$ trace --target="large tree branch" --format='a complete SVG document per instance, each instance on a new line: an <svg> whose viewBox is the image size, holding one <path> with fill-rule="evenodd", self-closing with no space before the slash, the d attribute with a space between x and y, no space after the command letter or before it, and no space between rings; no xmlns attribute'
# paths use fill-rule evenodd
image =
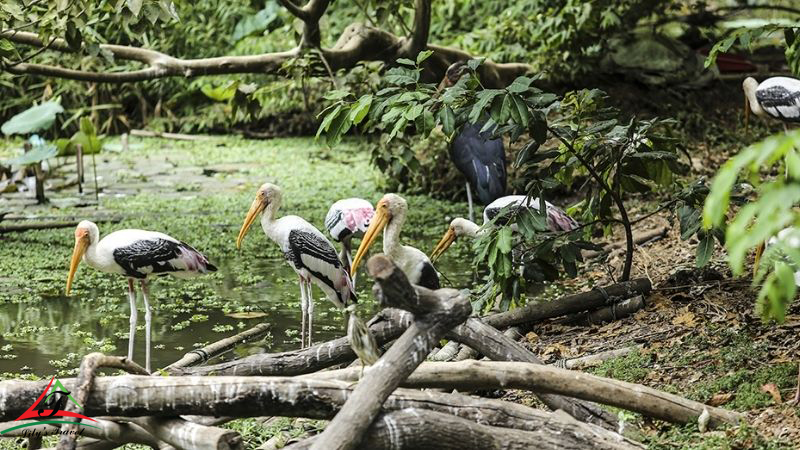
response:
<svg viewBox="0 0 800 450"><path fill-rule="evenodd" d="M39 75L83 81L117 83L143 81L168 77L188 77L242 73L281 74L283 64L299 55L302 47L280 52L241 56L229 56L195 59L178 58L150 49L101 43L100 49L111 53L116 59L141 62L151 67L123 72L102 72L71 69L57 66L29 63L3 68L3 70L20 75ZM410 48L418 46L432 50L434 54L425 64L426 81L433 82L441 78L449 65L456 61L470 59L472 55L457 49L427 44L422 41L422 32L429 23L429 17L426 26L414 27L419 31L408 38L401 38L383 30L356 23L347 27L331 49L319 49L333 71L353 68L361 61L381 61L390 63L401 57L415 57L417 52L409 54ZM486 87L498 88L506 86L516 77L530 71L532 67L526 64L508 63L503 64L486 61L479 69L481 79ZM0 36L16 43L41 48L46 45L34 32L0 32ZM323 14L330 0L311 0L302 10L314 16ZM63 39L55 39L50 46L50 50L68 53L76 53ZM422 4L428 1L418 0Z"/></svg>
<svg viewBox="0 0 800 450"><path fill-rule="evenodd" d="M403 51L409 56L414 57L426 48L430 31L431 11L431 0L416 0L415 5L414 26L411 35L403 46Z"/></svg>

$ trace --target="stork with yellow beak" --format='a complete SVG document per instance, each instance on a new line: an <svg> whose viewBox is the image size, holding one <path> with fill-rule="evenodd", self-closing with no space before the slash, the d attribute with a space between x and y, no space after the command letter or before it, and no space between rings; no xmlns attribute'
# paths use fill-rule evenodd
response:
<svg viewBox="0 0 800 450"><path fill-rule="evenodd" d="M331 242L315 227L300 217L292 215L276 218L282 199L282 190L274 184L266 183L259 188L248 212L235 243L239 249L244 237L255 220L260 217L261 226L266 236L279 246L286 260L298 275L300 287L302 323L301 328L301 346L311 345L312 319L314 306L312 294L312 282L318 286L332 303L342 310L357 299L350 276L343 266Z"/></svg>
<svg viewBox="0 0 800 450"><path fill-rule="evenodd" d="M482 226L463 218L454 218L445 234L431 253L431 260L435 262L459 237L463 236L471 238L476 238L484 231L486 226L494 221L495 224L502 224L508 221L507 217L515 213L519 209L531 209L538 210L540 206L540 199L521 195L512 195L499 198L488 205L484 210ZM551 203L545 201L546 211L546 222L550 231L571 231L580 225L564 211Z"/></svg>
<svg viewBox="0 0 800 450"><path fill-rule="evenodd" d="M82 260L88 265L103 272L125 275L128 280L128 293L131 311L130 322L128 358L133 361L134 338L137 320L136 295L134 291L134 279L140 281L145 309L146 371L151 372L151 360L150 356L152 315L149 300L148 279L156 276L171 275L182 279L218 270L204 255L188 245L163 233L136 229L128 229L112 232L100 240L98 225L89 221L81 221L75 231L75 244L70 264L66 287L66 296L70 295L72 284L79 264Z"/></svg>
<svg viewBox="0 0 800 450"><path fill-rule="evenodd" d="M440 288L439 276L428 257L420 250L400 243L400 233L406 217L408 206L406 200L398 195L390 193L385 195L377 204L376 211L364 236L354 258L351 270L351 275L355 274L359 264L365 255L367 251L377 238L378 234L383 230L383 251L403 272L411 283L431 289L436 289Z"/></svg>

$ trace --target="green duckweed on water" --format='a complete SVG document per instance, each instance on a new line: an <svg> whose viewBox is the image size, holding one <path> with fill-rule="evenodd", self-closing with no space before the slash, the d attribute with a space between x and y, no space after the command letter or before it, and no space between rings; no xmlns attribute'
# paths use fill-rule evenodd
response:
<svg viewBox="0 0 800 450"><path fill-rule="evenodd" d="M167 277L152 282L154 366L162 366L177 360L187 351L249 328L262 320L273 325L266 341L237 349L238 353L292 349L299 346L299 292L295 275L274 243L268 241L257 224L251 228L240 250L235 249L236 236L258 186L268 181L279 185L285 190L281 214L299 214L321 229L329 205L338 199L356 196L376 202L382 194L366 153L354 139L332 151L310 139L282 139L255 141L232 138L217 138L207 141L190 142L155 139L131 140L130 150L122 152L114 141L97 160L101 194L98 206L56 208L56 206L93 202L91 169L88 165L85 196L78 197L76 185L47 195L53 200L51 206L18 208L19 198L11 196L15 213L41 217L87 219L113 217L122 219L118 223L99 222L101 235L123 228L138 228L162 231L186 242L206 254L221 270L215 274L182 281ZM93 351L126 354L129 309L124 278L79 266L71 297L64 296L67 267L74 240L72 227L1 235L0 240L0 336L0 372L9 377L22 373L67 375L73 373L83 355ZM465 213L466 206L409 195L410 210L405 231L405 241L428 252L444 230L450 218ZM345 333L340 315L316 288L315 341L332 338ZM441 268L451 281L465 287L472 279L467 259L468 245L458 246L444 259ZM144 319L140 312L135 358L144 359ZM225 314L243 311L264 312L266 317L253 319L235 319ZM72 160L56 172L68 178L74 169ZM365 314L373 307L370 295L363 295ZM0 198L0 210L12 209L8 200ZM367 281L362 281L358 290L369 293Z"/></svg>

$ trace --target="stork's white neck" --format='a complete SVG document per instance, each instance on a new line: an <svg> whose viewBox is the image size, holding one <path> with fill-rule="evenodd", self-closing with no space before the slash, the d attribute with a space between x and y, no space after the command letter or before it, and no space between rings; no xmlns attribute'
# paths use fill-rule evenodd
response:
<svg viewBox="0 0 800 450"><path fill-rule="evenodd" d="M405 212L400 212L394 215L393 215L385 229L383 237L383 250L385 254L391 256L396 253L401 246L399 236L405 220Z"/></svg>
<svg viewBox="0 0 800 450"><path fill-rule="evenodd" d="M766 113L761 106L756 96L756 91L759 84L754 80L751 82L745 82L743 86L744 92L750 107L751 111L754 115L761 116L765 116Z"/></svg>
<svg viewBox="0 0 800 450"><path fill-rule="evenodd" d="M260 222L261 220L262 229L269 234L268 231L276 220L279 209L281 205L281 198L275 198L268 204L262 213Z"/></svg>

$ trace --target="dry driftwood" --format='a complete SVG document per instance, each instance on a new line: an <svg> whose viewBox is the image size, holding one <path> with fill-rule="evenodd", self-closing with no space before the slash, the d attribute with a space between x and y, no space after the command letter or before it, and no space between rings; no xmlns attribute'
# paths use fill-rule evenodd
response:
<svg viewBox="0 0 800 450"><path fill-rule="evenodd" d="M663 226L658 228L638 233L634 233L633 238L635 245L641 245L648 242L662 238L667 234L669 227L667 226ZM583 252L583 258L586 260L593 259L619 249L623 249L626 244L626 240L622 240L606 244L601 250L595 251L589 251Z"/></svg>
<svg viewBox="0 0 800 450"><path fill-rule="evenodd" d="M268 333L271 325L263 323L236 335L220 340L200 349L196 349L187 353L178 361L162 369L169 373L175 373L179 369L203 363L214 357L221 355L231 350L238 345L246 342L259 339Z"/></svg>
<svg viewBox="0 0 800 450"><path fill-rule="evenodd" d="M348 364L357 357L352 350L346 337L336 339L317 344L309 348L279 353L253 355L243 358L213 365L183 368L170 371L174 374L181 375L275 375L284 376L297 375L315 372L339 364ZM370 326L370 331L379 345L385 344L401 335L408 325L411 317L407 317L404 323L381 321Z"/></svg>
<svg viewBox="0 0 800 450"><path fill-rule="evenodd" d="M511 362L464 361L448 363L425 362L404 382L402 386L417 388L443 388L463 391L504 388L522 389L566 395L621 408L666 421L685 424L695 422L705 409L710 415L709 425L737 424L745 418L738 412L710 406L645 386L558 368L550 366ZM334 370L312 375L315 379L357 380L357 373L351 369Z"/></svg>
<svg viewBox="0 0 800 450"><path fill-rule="evenodd" d="M503 329L515 325L534 322L579 312L601 308L617 301L639 295L645 295L651 291L650 281L645 277L604 287L599 287L589 291L565 296L553 301L530 302L524 307L501 313L491 315L481 319L487 324L496 328Z"/></svg>
<svg viewBox="0 0 800 450"><path fill-rule="evenodd" d="M552 365L556 367L573 370L596 366L607 360L621 357L641 348L641 346L633 346L630 347L615 349L595 354L575 358L565 359L561 359L557 361Z"/></svg>
<svg viewBox="0 0 800 450"><path fill-rule="evenodd" d="M177 133L161 132L147 130L134 129L130 130L130 135L141 137L154 137L177 140L198 141L206 141L215 139L211 136L197 135L193 135Z"/></svg>
<svg viewBox="0 0 800 450"><path fill-rule="evenodd" d="M418 291L411 285L403 272L386 256L376 254L367 263L368 272L376 281L374 291L383 306L403 309L413 313L414 321L383 356L370 368L340 411L311 446L312 449L351 449L357 446L381 409L383 403L399 385L426 357L448 330L467 319L472 310L469 299L456 289L441 289L434 291L422 289Z"/></svg>
<svg viewBox="0 0 800 450"><path fill-rule="evenodd" d="M201 425L176 418L166 420L154 417L141 417L132 419L133 423L137 424L162 441L166 442L179 449L208 450L226 450L243 449L244 445L241 437L238 432L231 430L210 426Z"/></svg>
<svg viewBox="0 0 800 450"><path fill-rule="evenodd" d="M70 390L76 394L74 396L78 405L85 404L88 398L94 383L96 371L101 368L114 368L123 370L129 373L144 375L149 374L146 370L134 362L129 360L125 357L108 356L101 353L91 353L83 358L80 366L75 390ZM78 418L76 419L67 419L75 423L62 426L62 434L57 447L58 450L74 450L76 446L78 424L82 420ZM73 403L68 403L67 407L67 411L78 412L78 407Z"/></svg>
<svg viewBox="0 0 800 450"><path fill-rule="evenodd" d="M251 355L247 357L208 366L188 367L170 371L173 375L262 375L287 376L311 373L340 364L348 364L356 358L345 336L304 349L277 353ZM496 328L504 329L517 324L533 322L547 318L599 308L607 303L599 288L588 292L565 296L551 302L533 304L510 312L491 315L482 319L488 324ZM395 339L402 334L410 322L410 315L398 315L385 309L369 322L371 332L381 346ZM625 298L650 291L650 282L644 278L604 287L611 303L611 298ZM485 355L480 349L475 349Z"/></svg>
<svg viewBox="0 0 800 450"><path fill-rule="evenodd" d="M621 319L633 314L645 307L645 301L643 296L639 295L596 310L571 315L564 318L563 323L588 326L602 324Z"/></svg>
<svg viewBox="0 0 800 450"><path fill-rule="evenodd" d="M583 432L570 429L568 422L578 422L563 412L558 413L563 422L557 425L563 427L559 433L551 433L540 430L527 431L481 425L465 419L443 413L413 408L407 408L402 410L382 414L372 424L359 448L375 450L429 450L461 450L465 448L484 449L563 449L567 448L628 449L643 449L641 445L619 437L610 437L606 435L588 435ZM313 448L313 444L321 444L323 437L317 436L290 448Z"/></svg>
<svg viewBox="0 0 800 450"><path fill-rule="evenodd" d="M169 377L117 376L99 377L84 407L85 414L95 417L112 416L116 422L129 419L163 441L177 443L164 431L169 432L175 422L169 418L180 412L208 416L258 417L268 415L322 419L331 419L350 396L355 386L349 382L308 378L316 375L306 375L302 377ZM383 403L383 411L396 410L411 407L442 412L488 425L533 430L544 428L553 420L551 413L512 403L457 394L446 394L408 389L398 389ZM46 386L46 382L14 381L0 383L0 404L10 405L1 412L3 420L13 420L32 403ZM163 427L154 427L150 417L141 417L147 421L138 421L139 416L152 415L162 419ZM61 379L68 390L75 386L75 379ZM583 424L592 435L598 433L596 425ZM109 432L90 436L102 439L115 433ZM353 373L361 372L356 368Z"/></svg>

